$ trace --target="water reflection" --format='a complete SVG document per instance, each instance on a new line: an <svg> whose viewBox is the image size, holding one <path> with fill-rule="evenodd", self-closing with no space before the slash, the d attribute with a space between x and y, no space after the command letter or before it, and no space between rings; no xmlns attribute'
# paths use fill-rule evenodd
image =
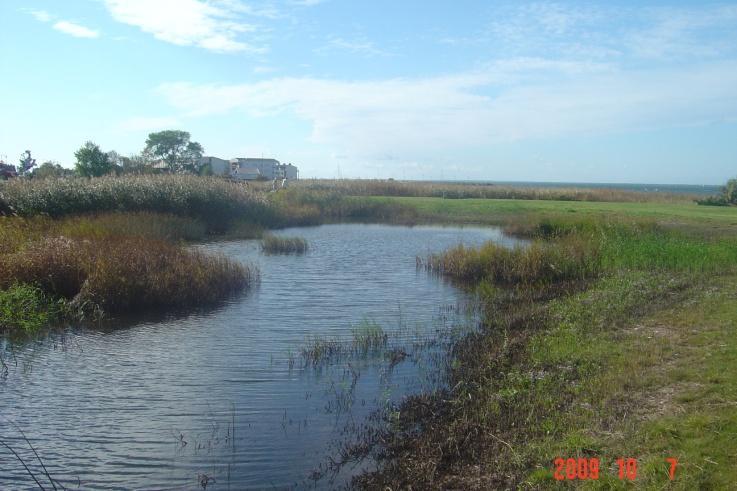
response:
<svg viewBox="0 0 737 491"><path fill-rule="evenodd" d="M43 476L43 470L10 420L20 426L42 456L50 474L72 489L178 488L237 489L310 485L310 472L321 467L347 425L358 424L374 409L432 382L426 361L412 350L457 324L465 294L445 282L416 270L414 256L443 250L460 242L473 246L488 240L512 242L497 230L485 228L401 227L377 225L332 225L279 231L285 235L299 235L309 240L310 250L305 256L263 256L256 241L221 242L201 246L259 266L262 280L256 288L213 309L122 323L126 329L69 329L17 347L5 341L1 350L8 374L0 382L0 438L19 452L33 473ZM314 337L350 344L354 328L368 319L386 331L388 348L375 356L353 356L305 369L299 351ZM28 473L10 453L0 449L0 489L36 488Z"/></svg>

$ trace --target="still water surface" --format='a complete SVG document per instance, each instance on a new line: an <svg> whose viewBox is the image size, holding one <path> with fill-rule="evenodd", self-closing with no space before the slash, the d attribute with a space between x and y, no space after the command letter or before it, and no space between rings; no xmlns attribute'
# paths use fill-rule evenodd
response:
<svg viewBox="0 0 737 491"><path fill-rule="evenodd" d="M343 224L283 230L277 233L306 237L311 249L304 256L262 255L257 241L220 242L201 246L256 265L261 271L260 285L212 310L97 329L72 327L18 347L0 340L0 352L9 370L0 380L0 439L18 451L35 474L44 475L14 425L20 426L44 460L50 474L71 489L199 489L247 489L336 486L361 467L342 470L340 474L313 482L309 476L334 453L346 424L358 423L379 406L422 388L428 368L416 352L389 371L385 358L343 359L319 368L304 367L298 352L312 336L349 340L352 329L369 318L387 332L428 338L465 320L447 315L465 300L464 293L438 278L416 270L415 256L443 250L460 242L471 246L490 240L515 243L493 228L409 227ZM27 472L5 447L0 447L0 489L36 489Z"/></svg>

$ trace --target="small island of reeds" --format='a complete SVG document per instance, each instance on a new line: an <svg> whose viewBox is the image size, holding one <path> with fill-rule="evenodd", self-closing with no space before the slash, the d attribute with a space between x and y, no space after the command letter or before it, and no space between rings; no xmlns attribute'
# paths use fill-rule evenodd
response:
<svg viewBox="0 0 737 491"><path fill-rule="evenodd" d="M268 234L263 237L261 244L262 251L267 254L303 254L307 252L308 248L308 243L304 238L296 237L284 237Z"/></svg>

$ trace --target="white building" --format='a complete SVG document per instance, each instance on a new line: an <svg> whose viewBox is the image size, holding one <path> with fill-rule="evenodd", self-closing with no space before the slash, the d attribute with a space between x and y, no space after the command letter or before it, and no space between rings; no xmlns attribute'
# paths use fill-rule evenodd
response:
<svg viewBox="0 0 737 491"><path fill-rule="evenodd" d="M235 158L230 161L230 174L232 178L243 180L255 180L259 179L266 180L281 179L285 177L290 180L293 179L298 179L299 173L297 167L291 164L281 164L277 159L251 158Z"/></svg>
<svg viewBox="0 0 737 491"><path fill-rule="evenodd" d="M239 177L247 173L240 170L249 170L248 174L253 175L252 169L258 170L258 177L262 179L271 180L278 176L278 171L277 169L280 164L276 159L252 158L235 158L230 161L231 167L231 175L240 179L248 179L247 177Z"/></svg>
<svg viewBox="0 0 737 491"><path fill-rule="evenodd" d="M213 171L213 175L222 176L229 175L231 171L230 162L226 160L210 156L202 157L199 162L200 167L207 165L209 165Z"/></svg>

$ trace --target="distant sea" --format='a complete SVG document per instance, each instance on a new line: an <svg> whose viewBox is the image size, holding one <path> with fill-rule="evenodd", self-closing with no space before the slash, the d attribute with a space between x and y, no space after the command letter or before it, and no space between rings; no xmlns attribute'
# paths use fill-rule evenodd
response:
<svg viewBox="0 0 737 491"><path fill-rule="evenodd" d="M720 185L695 185L673 184L654 184L622 183L585 183L563 182L544 182L522 181L431 181L435 182L477 184L523 187L556 188L593 188L610 189L645 192L659 192L679 194L710 195L719 194L721 189Z"/></svg>

